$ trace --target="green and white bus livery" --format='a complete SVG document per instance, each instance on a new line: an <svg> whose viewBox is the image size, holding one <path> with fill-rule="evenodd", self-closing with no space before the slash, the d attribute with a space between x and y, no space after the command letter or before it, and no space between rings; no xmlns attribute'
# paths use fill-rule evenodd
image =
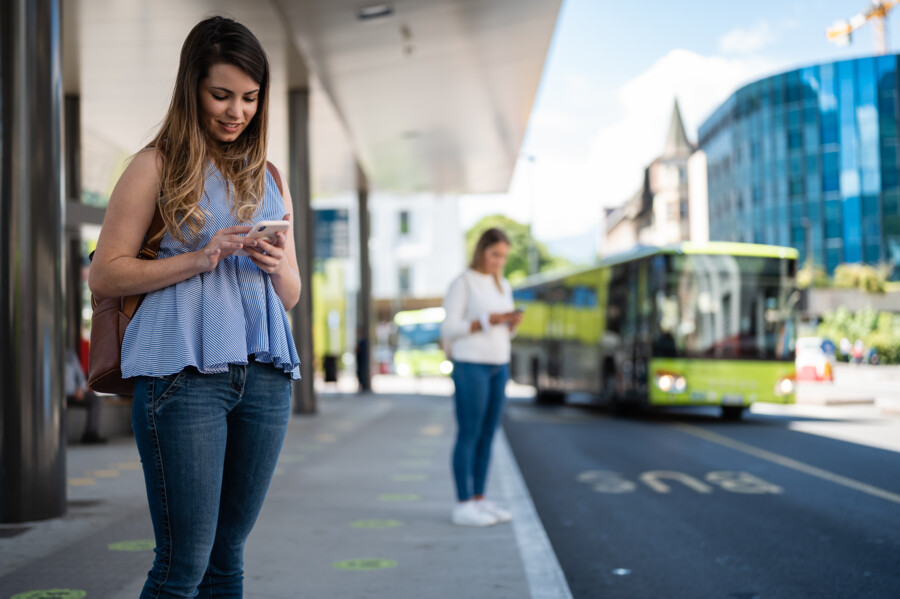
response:
<svg viewBox="0 0 900 599"><path fill-rule="evenodd" d="M795 284L797 250L785 247L719 242L700 244L684 243L665 247L641 247L627 253L609 257L591 269L560 275L540 275L527 279L513 290L516 304L527 309L513 344L511 370L514 381L535 385L537 402L561 402L567 393L588 391L619 410L639 407L701 405L721 406L723 417L736 420L754 402L794 403L795 378L794 349L796 332L794 307L799 296Z"/></svg>

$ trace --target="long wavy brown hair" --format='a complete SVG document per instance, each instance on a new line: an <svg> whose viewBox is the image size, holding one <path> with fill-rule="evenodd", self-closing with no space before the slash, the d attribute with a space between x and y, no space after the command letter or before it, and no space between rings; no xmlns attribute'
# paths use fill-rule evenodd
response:
<svg viewBox="0 0 900 599"><path fill-rule="evenodd" d="M480 269L484 260L484 255L488 248L500 242L510 245L509 238L503 230L498 228L489 228L482 233L477 242L471 260L469 267L474 270ZM499 275L495 274L494 278L497 288L502 292L502 286Z"/></svg>
<svg viewBox="0 0 900 599"><path fill-rule="evenodd" d="M215 16L200 22L191 30L182 47L178 72L171 102L162 126L150 145L156 148L162 158L159 205L167 231L182 244L187 242L182 228L187 229L190 242L195 243L206 222L205 214L199 205L211 159L230 185L228 193L232 212L240 222L250 222L261 207L264 193L268 128L269 63L261 44L247 27L231 19ZM259 87L257 112L240 136L234 142L222 143L212 139L202 124L198 97L200 83L207 77L212 66L221 63L233 65L244 71Z"/></svg>

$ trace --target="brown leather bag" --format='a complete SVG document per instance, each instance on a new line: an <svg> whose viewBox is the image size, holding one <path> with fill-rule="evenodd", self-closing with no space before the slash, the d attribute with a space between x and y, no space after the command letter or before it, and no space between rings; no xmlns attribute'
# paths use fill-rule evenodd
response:
<svg viewBox="0 0 900 599"><path fill-rule="evenodd" d="M123 379L121 371L121 352L125 331L141 303L145 294L114 298L99 298L92 294L91 298L92 312L89 354L88 373L88 385L95 391L128 396L133 395L134 379ZM159 234L165 226L158 206L144 244L137 256L141 259L155 259L163 236Z"/></svg>
<svg viewBox="0 0 900 599"><path fill-rule="evenodd" d="M93 390L106 393L129 396L133 395L134 381L130 379L123 379L121 371L121 356L122 344L127 327L142 302L145 294L116 298L98 298L92 294L91 303L93 308L89 350L88 383ZM158 206L144 244L139 253L138 259L156 259L162 237L159 233L163 230L164 223ZM267 161L267 169L273 177L279 190L283 194L281 178L273 164Z"/></svg>

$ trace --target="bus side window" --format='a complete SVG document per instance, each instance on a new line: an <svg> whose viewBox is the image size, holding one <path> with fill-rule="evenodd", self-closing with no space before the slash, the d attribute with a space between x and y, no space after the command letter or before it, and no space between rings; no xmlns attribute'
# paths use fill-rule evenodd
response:
<svg viewBox="0 0 900 599"><path fill-rule="evenodd" d="M611 266L612 273L609 285L609 291L607 307L607 330L613 332L621 334L625 323L628 294L628 266L625 264Z"/></svg>

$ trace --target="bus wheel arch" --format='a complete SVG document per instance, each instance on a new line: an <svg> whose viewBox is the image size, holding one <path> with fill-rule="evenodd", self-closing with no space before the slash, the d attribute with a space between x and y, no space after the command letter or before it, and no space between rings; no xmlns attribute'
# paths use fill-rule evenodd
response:
<svg viewBox="0 0 900 599"><path fill-rule="evenodd" d="M565 393L559 390L543 387L540 383L540 358L536 356L532 358L531 367L532 379L535 390L535 403L539 405L560 405L565 403Z"/></svg>
<svg viewBox="0 0 900 599"><path fill-rule="evenodd" d="M745 406L721 406L721 419L727 421L739 421L742 417L745 410Z"/></svg>

